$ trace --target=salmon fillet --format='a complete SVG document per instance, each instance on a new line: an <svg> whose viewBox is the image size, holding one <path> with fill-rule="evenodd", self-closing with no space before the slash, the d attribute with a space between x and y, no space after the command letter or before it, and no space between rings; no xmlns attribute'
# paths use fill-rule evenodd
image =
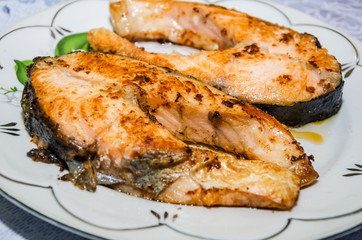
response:
<svg viewBox="0 0 362 240"><path fill-rule="evenodd" d="M294 205L299 192L301 178L286 167L256 158L262 148L251 154L257 156L252 160L246 160L241 156L187 143L178 138L192 140L195 129L192 125L189 130L183 125L184 134L175 134L175 130L182 124L190 124L191 118L196 118L196 110L200 116L201 122L208 123L207 130L214 126L213 132L202 131L198 134L205 134L217 141L216 135L221 135L216 130L217 126L244 122L251 114L255 114L251 120L266 122L257 116L261 112L253 107L237 101L219 91L192 79L149 64L128 58L109 54L78 52L55 58L41 58L35 59L23 94L22 103L26 128L36 141L39 147L45 148L66 164L71 174L67 178L80 187L94 192L98 183L132 195L165 202L200 205L246 206L267 208L288 209ZM179 111L179 115L170 116L171 122L167 125L164 114L167 110L170 114ZM286 134L290 140L295 141L285 129L279 129L276 134ZM301 147L294 141L291 145L301 151ZM271 118L275 128L282 127ZM266 130L270 124L258 124ZM204 96L202 101L198 100L198 93ZM306 159L294 161L298 164ZM182 94L176 102L177 94ZM241 129L247 127L245 122ZM241 112L236 116L232 115L237 112ZM231 102L236 106L230 107Z"/></svg>
<svg viewBox="0 0 362 240"><path fill-rule="evenodd" d="M122 38L117 38L104 30L90 32L89 41L92 47L99 51L113 52L179 71L184 74L192 76L233 96L251 103L261 105L292 106L297 103L309 102L334 91L342 84L340 64L326 49L321 47L318 41L314 36L305 33L301 34L291 29L270 23L241 12L213 5L189 2L154 0L123 0L110 3L110 11L114 28L117 34L131 41L164 39L176 43L206 50L189 56L185 56L146 52L142 48L138 48ZM337 112L341 103L341 97L339 92L333 101L328 101L322 106L318 106L318 112L314 113L310 120L300 120L302 124L311 121L320 120L318 114L326 118ZM327 114L323 110L326 104L335 104ZM309 110L313 109L316 105L311 105ZM309 113L305 111L301 115ZM299 125L293 123L287 125Z"/></svg>

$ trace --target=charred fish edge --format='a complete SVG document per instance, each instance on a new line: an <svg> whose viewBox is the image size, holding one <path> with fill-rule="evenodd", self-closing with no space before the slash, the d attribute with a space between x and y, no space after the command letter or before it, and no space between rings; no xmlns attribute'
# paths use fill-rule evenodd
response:
<svg viewBox="0 0 362 240"><path fill-rule="evenodd" d="M89 158L87 151L73 144L71 140L57 132L57 126L48 118L44 114L37 103L37 99L34 89L28 80L25 85L21 101L21 105L23 109L23 115L25 127L31 137L39 137L47 150L63 164L71 173L70 164L78 168L78 173L84 177L87 175L92 177L92 170L83 168L83 162ZM76 179L72 177L73 182L80 187L94 192L96 184L85 181L82 183L78 182L78 184L75 183ZM33 156L34 158L38 158L38 156ZM78 160L72 160L76 158Z"/></svg>
<svg viewBox="0 0 362 240"><path fill-rule="evenodd" d="M263 104L255 104L255 106L261 109L269 114L273 116L282 123L289 126L294 127L298 127L306 124L312 122L324 120L336 114L339 110L342 104L342 100L343 90L344 81L341 82L335 90L318 97L309 101L305 102L298 102L292 105L288 106L273 105Z"/></svg>

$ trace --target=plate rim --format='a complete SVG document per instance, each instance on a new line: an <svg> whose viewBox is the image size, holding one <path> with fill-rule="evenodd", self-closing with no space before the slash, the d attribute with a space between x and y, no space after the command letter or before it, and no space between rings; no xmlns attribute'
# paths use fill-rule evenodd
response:
<svg viewBox="0 0 362 240"><path fill-rule="evenodd" d="M55 226L66 230L84 237L96 237L96 239L104 239L97 236L72 227L64 224L54 219L39 212L15 198L9 193L4 191L0 185L0 193L3 197L22 209L43 220ZM61 2L55 5L45 9L37 13L27 17L5 29L0 34L0 40L8 34L19 29L29 27L35 27L35 25L16 27L26 24L29 20L35 16L39 16L43 13L47 13L51 10L56 10L56 12L53 16L50 25L41 25L47 27L52 27L53 22L58 12L62 10L66 6L78 1L76 0L69 0L67 1ZM259 2L265 3L275 8L286 17L288 21L291 25L295 25L291 19L284 12L283 10L278 7L293 9L292 8L282 5L276 3L272 3L268 1L260 0L255 0ZM358 225L339 233L325 237L325 239L336 238L344 236L348 234L362 229L362 220L361 223ZM327 24L322 22L324 24L330 29L341 35L350 42L352 46L356 49L354 45L354 41L360 42L352 36ZM210 1L216 4L221 3L227 1L237 1L235 0L221 0L217 1ZM347 213L346 215L351 215L362 211L362 208L353 213ZM299 12L311 18L315 18L306 14L295 9L292 10ZM360 60L359 55L356 61L357 65L361 66L359 62ZM335 217L325 218L323 219L337 218L345 215L340 215ZM277 236L283 232L285 228L275 235L271 237ZM18 182L14 180L0 174L2 176L7 178L12 181ZM288 218L288 223L293 220L295 218ZM316 25L317 26L326 26L322 25L319 25L320 19ZM108 1L106 0L95 0L98 1ZM13 30L6 31L11 28ZM86 0L80 0L83 1L88 1ZM34 186L37 187L42 187L40 186Z"/></svg>

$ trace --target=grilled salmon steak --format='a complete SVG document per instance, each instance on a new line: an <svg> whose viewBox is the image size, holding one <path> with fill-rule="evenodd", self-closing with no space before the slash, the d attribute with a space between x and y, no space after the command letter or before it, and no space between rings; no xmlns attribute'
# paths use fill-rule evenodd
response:
<svg viewBox="0 0 362 240"><path fill-rule="evenodd" d="M309 122L326 118L336 113L341 106L342 82L340 65L334 57L328 54L327 50L321 47L317 39L312 35L299 33L291 29L270 23L241 12L213 5L189 2L154 0L124 0L110 3L110 11L114 28L117 34L131 41L164 39L176 43L206 50L189 56L185 56L146 52L142 48L138 48L121 38L117 38L105 30L93 31L88 38L91 46L97 50L114 52L144 61L177 70L186 75L192 76L223 91L230 95L257 105L268 112L287 125L301 125Z"/></svg>
<svg viewBox="0 0 362 240"><path fill-rule="evenodd" d="M38 146L45 149L66 165L70 173L67 178L79 186L94 191L97 184L102 184L133 195L166 202L202 205L248 206L287 209L292 207L297 197L300 187L311 184L318 176L303 149L284 126L272 117L249 104L232 97L212 87L173 71L133 59L111 54L78 52L54 58L37 58L29 71L29 77L23 94L22 103L26 128L33 137Z"/></svg>

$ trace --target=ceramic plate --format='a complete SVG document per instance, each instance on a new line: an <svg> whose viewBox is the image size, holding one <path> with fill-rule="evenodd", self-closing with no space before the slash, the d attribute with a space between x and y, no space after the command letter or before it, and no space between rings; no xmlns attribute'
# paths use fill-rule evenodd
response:
<svg viewBox="0 0 362 240"><path fill-rule="evenodd" d="M362 218L362 162L359 151L362 141L362 129L360 125L360 118L362 114L362 96L359 91L362 87L361 75L362 67L359 63L359 55L362 51L362 44L354 39L313 18L291 9L259 1L220 1L215 3L226 7L238 9L269 21L290 27L298 31L314 34L320 41L342 64L345 83L342 108L337 115L319 124L309 124L300 129L292 129L308 154L313 154L316 160L313 165L320 175L317 183L301 191L297 204L291 211L275 211L244 208L208 208L165 204L133 197L100 186L94 193L79 190L70 183L57 180L62 175L57 166L34 162L26 157L26 153L34 147L24 127L22 119L22 110L19 103L23 86L17 79L14 69L14 60L27 60L39 56L54 56L54 49L59 40L69 34L84 32L97 27L112 28L109 20L108 1L96 0L71 1L57 5L25 20L9 29L0 36L0 112L0 186L3 194L36 215L50 222L74 232L88 236L115 239L140 239L152 237L159 239L196 239L200 238L215 239L307 239L328 237L361 226ZM160 50L174 47L167 45L151 45L147 47Z"/></svg>

